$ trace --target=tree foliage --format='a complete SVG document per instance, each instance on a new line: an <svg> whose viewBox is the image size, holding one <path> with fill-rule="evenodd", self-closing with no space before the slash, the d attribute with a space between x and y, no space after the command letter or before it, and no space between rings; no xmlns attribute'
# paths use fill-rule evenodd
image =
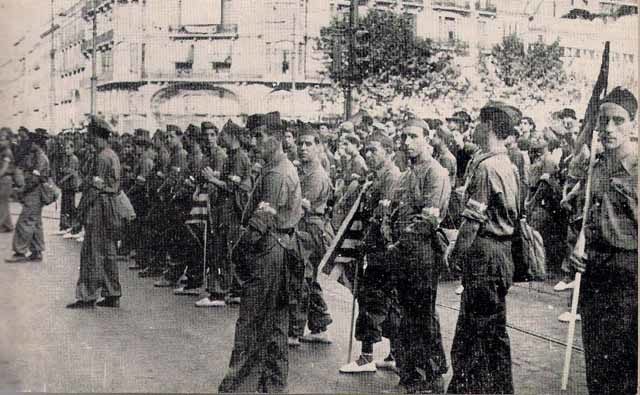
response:
<svg viewBox="0 0 640 395"><path fill-rule="evenodd" d="M496 67L496 72L498 76L507 86L511 87L524 83L542 88L554 88L566 82L566 74L564 70L560 46L558 41L548 45L540 41L532 44L525 50L525 44L515 34L504 37L502 43L494 46L491 53L493 63Z"/></svg>
<svg viewBox="0 0 640 395"><path fill-rule="evenodd" d="M457 42L449 42L445 46L417 37L414 30L413 23L409 15L383 10L370 10L367 14L358 18L357 29L367 30L370 34L370 63L366 69L360 70L359 80L363 81L355 87L354 96L360 108L371 110L375 107L382 107L401 98L418 98L426 100L433 100L453 92L462 92L468 87L465 81L460 79L460 72L453 61L455 55L466 49ZM316 100L334 102L342 96L341 88L345 86L348 80L348 19L334 18L327 27L322 29L318 45L331 62L327 62L325 74L334 82L331 87L318 88L312 94Z"/></svg>

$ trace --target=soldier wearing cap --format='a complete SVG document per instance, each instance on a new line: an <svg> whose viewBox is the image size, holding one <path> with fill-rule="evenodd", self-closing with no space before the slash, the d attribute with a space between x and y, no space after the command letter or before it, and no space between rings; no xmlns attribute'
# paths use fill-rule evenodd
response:
<svg viewBox="0 0 640 395"><path fill-rule="evenodd" d="M335 197L337 201L334 206L332 222L334 229L338 229L357 197L358 185L365 180L368 170L366 162L360 153L361 144L361 140L355 133L345 133L340 136L338 151L340 166L337 176L335 188Z"/></svg>
<svg viewBox="0 0 640 395"><path fill-rule="evenodd" d="M396 285L401 311L401 319L398 331L398 344L395 356L400 378L400 386L410 391L428 390L438 393L443 392L442 376L447 370L446 358L441 340L439 319L435 307L439 276L444 266L444 255L446 248L443 244L439 226L448 209L451 188L447 171L432 156L432 148L429 144L428 124L419 119L414 119L407 122L403 128L409 161L409 168L401 177L393 193L387 221L392 244L388 248L386 260L391 266L391 272Z"/></svg>
<svg viewBox="0 0 640 395"><path fill-rule="evenodd" d="M80 167L80 163L78 158L75 154L75 145L72 139L68 138L63 140L64 154L60 161L59 177L57 181L57 184L61 190L61 202L60 215L59 234L63 234L71 230L75 222L75 214L76 210L75 199L75 195L80 185L80 177L79 173Z"/></svg>
<svg viewBox="0 0 640 395"><path fill-rule="evenodd" d="M254 132L260 157L265 163L262 173L258 178L242 215L242 225L247 228L234 252L234 258L238 263L237 270L243 281L243 294L235 333L234 346L228 371L219 388L219 392L285 392L287 388L288 366L288 348L287 344L290 268L297 266L300 256L295 229L303 214L301 188L296 169L288 159L282 148L283 133L278 114L268 116ZM250 378L257 376L257 388Z"/></svg>
<svg viewBox="0 0 640 395"><path fill-rule="evenodd" d="M90 143L96 148L98 156L91 175L91 184L83 195L80 205L80 212L81 222L85 228L85 239L82 245L80 257L80 273L75 292L76 302L69 304L67 308L75 309L82 308L91 308L95 305L103 307L119 307L121 294L116 257L116 240L122 224L117 209L116 197L120 190L120 179L121 171L119 159L108 143L112 132L111 126L104 121L93 117L88 127ZM105 298L101 301L96 302L100 296ZM101 296L97 293L101 289Z"/></svg>
<svg viewBox="0 0 640 395"><path fill-rule="evenodd" d="M459 185L463 183L464 176L466 168L473 155L473 150L465 146L464 142L470 139L470 131L471 117L466 111L457 111L450 117L446 118L448 129L453 134L452 138L449 142L449 148L456 158L457 170L457 184Z"/></svg>
<svg viewBox="0 0 640 395"><path fill-rule="evenodd" d="M13 153L11 149L10 136L11 130L3 127L0 131L0 233L8 233L13 231L14 227L11 216L9 203L12 192L13 183L14 183L15 166Z"/></svg>
<svg viewBox="0 0 640 395"><path fill-rule="evenodd" d="M32 261L42 261L42 253L45 248L45 243L42 225L42 214L41 185L48 180L50 173L49 161L45 153L49 136L45 129L36 129L35 133L30 133L28 137L30 145L29 155L23 160L24 178L24 187L19 193L22 210L16 224L12 246L14 254L11 258L7 258L5 262L14 263Z"/></svg>
<svg viewBox="0 0 640 395"><path fill-rule="evenodd" d="M157 154L153 142L150 137L150 132L144 129L138 129L135 131L134 142L136 149L136 154L139 158L136 166L134 170L135 179L134 184L127 194L136 213L136 217L132 224L130 229L131 235L130 239L132 248L136 251L135 259L135 263L129 267L132 270L143 269L147 267L147 258L152 247L149 242L153 237L153 233L152 224L149 220L149 212L154 201L154 185Z"/></svg>
<svg viewBox="0 0 640 395"><path fill-rule="evenodd" d="M366 141L365 156L370 173L370 178L373 182L366 192L362 203L363 217L368 219L364 230L367 267L359 266L361 280L358 285L357 295L359 308L355 331L355 339L361 342L361 354L358 359L340 368L341 373L356 373L377 371L377 368L393 369L396 365L394 358L397 348L397 334L400 317L400 313L394 284L390 279L390 274L385 255L387 241L382 231L382 220L386 210L385 201L390 201L400 176L400 171L392 160L394 144L390 138L380 132L375 132ZM391 351L383 361L373 361L373 346L382 340L382 336L390 339Z"/></svg>
<svg viewBox="0 0 640 395"><path fill-rule="evenodd" d="M469 165L466 189L464 218L450 260L453 266L462 271L462 283L464 290L451 354L453 370L453 376L447 391L451 393L513 393L510 344L506 328L506 295L512 283L514 266L512 258L511 241L520 216L519 182L517 170L508 157L505 142L508 136L516 134L515 127L520 122L521 114L517 108L498 102L486 104L480 113L481 125L475 130L474 139L482 150Z"/></svg>
<svg viewBox="0 0 640 395"><path fill-rule="evenodd" d="M602 101L599 110L597 133L604 150L595 163L592 176L592 200L589 210L585 230L586 246L584 266L579 260L574 260L576 270L584 271L583 282L580 291L580 303L588 389L590 394L632 394L637 392L638 284L638 196L637 189L638 172L637 145L630 141L630 137L636 133L637 100L633 94L625 89L616 86Z"/></svg>
<svg viewBox="0 0 640 395"><path fill-rule="evenodd" d="M218 141L221 147L226 150L226 159L221 169L205 168L202 173L208 183L211 194L214 198L211 202L211 206L214 211L212 224L213 234L213 247L212 268L210 272L211 281L209 281L208 296L196 302L196 307L218 307L225 306L227 302L238 303L240 299L241 285L234 269L233 263L229 258L232 247L238 240L240 236L240 221L243 209L253 185L251 175L252 166L246 151L241 145L240 138L247 133L242 127L229 120L222 129ZM255 128L256 124L252 122L251 126Z"/></svg>
<svg viewBox="0 0 640 395"><path fill-rule="evenodd" d="M317 132L308 125L302 128L298 134L298 156L301 163L298 169L302 194L302 206L304 210L304 215L298 226L299 230L308 233L312 239L312 247L298 286L300 290L299 297L292 306L296 310L291 316L289 335L289 346L298 346L300 341L327 344L331 342L327 334L327 327L333 322L323 297L323 292L318 280L318 267L333 236L333 231L325 216L327 208L327 203L332 194L332 188L331 181L327 173L320 163L319 155L323 149ZM307 324L311 333L303 337Z"/></svg>

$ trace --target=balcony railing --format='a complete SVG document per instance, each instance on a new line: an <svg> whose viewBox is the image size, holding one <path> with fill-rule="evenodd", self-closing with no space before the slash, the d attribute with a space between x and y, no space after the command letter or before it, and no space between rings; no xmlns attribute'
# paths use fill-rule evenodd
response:
<svg viewBox="0 0 640 395"><path fill-rule="evenodd" d="M88 4L81 8L82 18L86 20L90 18L93 14L96 9L98 13L112 8L113 6L114 0L95 0L95 8L94 5L94 0L88 0Z"/></svg>
<svg viewBox="0 0 640 395"><path fill-rule="evenodd" d="M101 34L96 37L96 49L100 50L111 45L113 42L114 34L113 30L110 30ZM82 41L81 47L81 51L84 53L92 52L92 39L87 39Z"/></svg>
<svg viewBox="0 0 640 395"><path fill-rule="evenodd" d="M209 25L189 25L169 26L169 36L173 38L226 38L235 37L238 33L238 24L211 24Z"/></svg>
<svg viewBox="0 0 640 395"><path fill-rule="evenodd" d="M471 5L470 1L456 0L434 0L432 3L433 8L436 8L445 10L460 11L469 12L471 9Z"/></svg>
<svg viewBox="0 0 640 395"><path fill-rule="evenodd" d="M483 4L482 5L480 1L476 1L475 6L476 10L477 10L482 13L487 13L494 14L498 11L496 5L490 2L485 2L487 3Z"/></svg>

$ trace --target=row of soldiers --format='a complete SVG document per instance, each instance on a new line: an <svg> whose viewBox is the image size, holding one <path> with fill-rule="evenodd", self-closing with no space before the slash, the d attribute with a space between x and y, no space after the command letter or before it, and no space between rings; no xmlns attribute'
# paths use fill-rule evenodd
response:
<svg viewBox="0 0 640 395"><path fill-rule="evenodd" d="M62 192L61 232L85 232L75 301L69 308L92 308L96 305L117 308L122 293L117 276L116 253L131 256L141 277L156 277L155 287L174 287L174 294L197 294L204 285L208 295L195 303L199 308L241 304L230 367L219 389L223 392L281 391L286 389L289 347L298 347L301 341L330 344L327 327L333 322L318 280L319 265L332 239L361 191L365 190L361 205L364 220L363 259L356 267L360 280L355 291L359 305L355 337L362 345L359 359L339 369L344 373L371 372L384 367L397 370L402 388L410 392L445 392L442 376L448 369L435 305L439 278L455 271L461 278L462 305L451 354L453 373L449 393L512 393L511 355L506 326L506 296L513 280L512 239L519 220L526 214L543 235L550 260L559 259L568 274L585 269L559 252L573 243L557 220L558 209L577 214L582 208L589 154L580 142L576 113L568 108L556 114L559 124L537 132L534 121L512 106L495 101L484 106L475 126L467 112L458 112L444 122L434 119L410 119L398 125L366 119L358 125L346 121L333 131L326 125L283 122L277 113L251 115L243 127L229 120L220 131L208 121L184 130L172 124L154 134L139 128L131 137L115 136L107 123L94 118L86 135L71 134L58 140L64 151L54 171ZM633 329L637 323L637 271L629 258L637 252L637 168L630 133L638 107L633 94L616 87L601 104L599 123L602 157L596 164L595 203L590 213L584 296L581 300L589 388L592 393L628 393L635 388L637 347L615 347L615 343L634 344ZM124 191L135 209L136 219L117 218L119 191ZM373 361L373 345L389 337L392 351L383 361ZM73 200L78 189L83 193L77 209ZM451 229L457 230L457 240L449 245ZM16 260L33 257L16 250ZM55 151L51 139L41 149ZM19 166L34 174L31 164Z"/></svg>

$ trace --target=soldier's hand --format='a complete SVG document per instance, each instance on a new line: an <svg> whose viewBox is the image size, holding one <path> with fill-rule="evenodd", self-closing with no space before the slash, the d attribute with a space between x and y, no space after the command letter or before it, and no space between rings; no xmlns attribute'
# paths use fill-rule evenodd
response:
<svg viewBox="0 0 640 395"><path fill-rule="evenodd" d="M104 180L101 178L97 176L93 178L93 186L98 189L100 189L104 188Z"/></svg>
<svg viewBox="0 0 640 395"><path fill-rule="evenodd" d="M202 170L202 174L205 178L206 180L210 182L215 182L213 181L219 177L216 177L215 173L211 168L207 166Z"/></svg>
<svg viewBox="0 0 640 395"><path fill-rule="evenodd" d="M241 182L241 178L239 176L235 175L231 175L229 178L233 183L238 184Z"/></svg>
<svg viewBox="0 0 640 395"><path fill-rule="evenodd" d="M309 200L305 198L303 198L301 202L303 209L307 210L311 210L311 205Z"/></svg>

